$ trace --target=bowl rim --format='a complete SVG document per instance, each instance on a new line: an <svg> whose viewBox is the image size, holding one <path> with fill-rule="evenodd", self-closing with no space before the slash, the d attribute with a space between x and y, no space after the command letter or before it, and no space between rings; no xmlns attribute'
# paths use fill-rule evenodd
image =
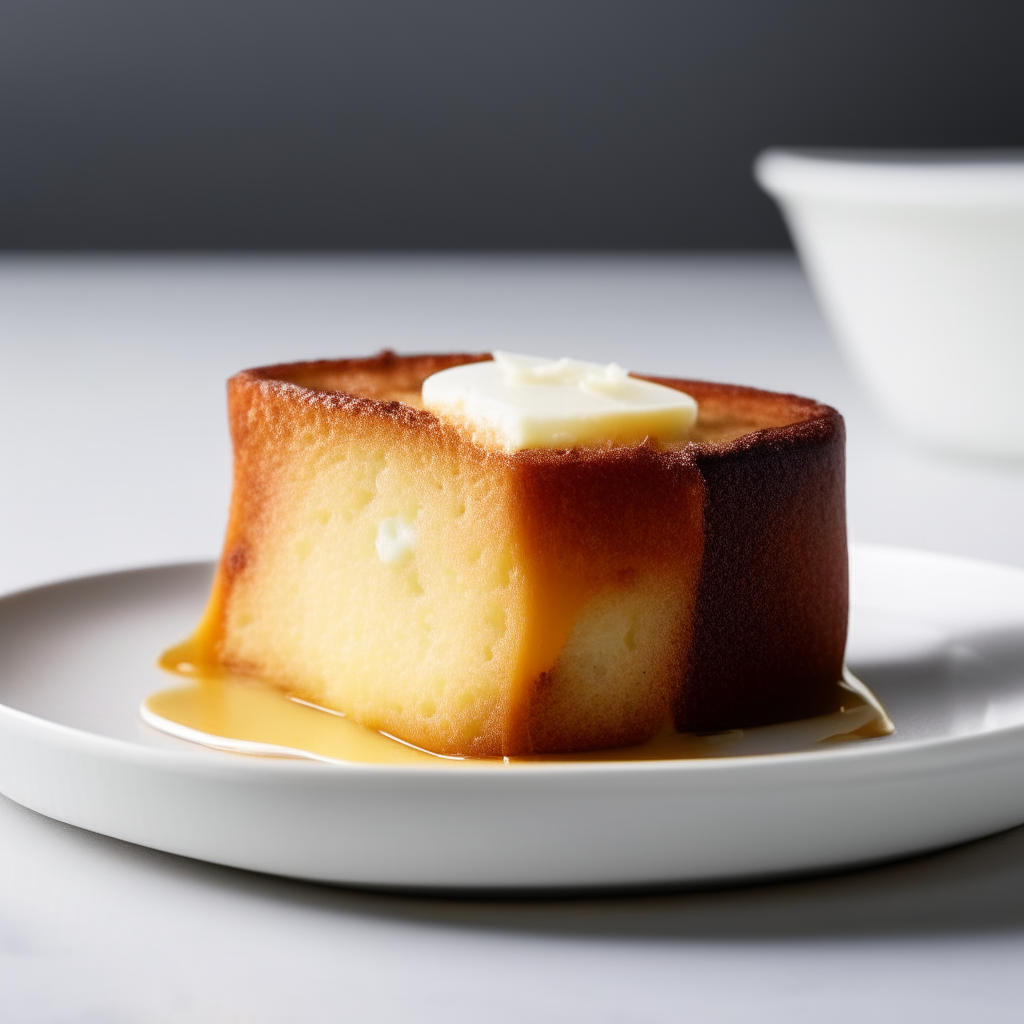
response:
<svg viewBox="0 0 1024 1024"><path fill-rule="evenodd" d="M760 186L776 199L821 199L847 202L928 206L985 207L1011 205L1024 207L1024 149L986 150L903 150L772 148L761 153L754 163L754 176Z"/></svg>

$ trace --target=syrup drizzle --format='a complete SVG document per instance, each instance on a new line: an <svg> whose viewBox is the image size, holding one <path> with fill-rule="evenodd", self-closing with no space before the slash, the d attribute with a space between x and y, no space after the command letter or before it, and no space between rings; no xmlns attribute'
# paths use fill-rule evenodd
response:
<svg viewBox="0 0 1024 1024"><path fill-rule="evenodd" d="M862 740L886 736L895 728L881 704L861 681L844 669L841 710L817 718L708 735L680 734L668 728L643 744L609 750L482 759L453 758L425 751L390 735L365 728L338 712L293 698L268 685L247 678L224 675L198 676L188 683L157 692L144 701L139 712L147 724L171 736L238 754L295 758L340 763L450 766L492 764L500 766L528 762L575 762L690 759L781 753L813 749L819 744Z"/></svg>

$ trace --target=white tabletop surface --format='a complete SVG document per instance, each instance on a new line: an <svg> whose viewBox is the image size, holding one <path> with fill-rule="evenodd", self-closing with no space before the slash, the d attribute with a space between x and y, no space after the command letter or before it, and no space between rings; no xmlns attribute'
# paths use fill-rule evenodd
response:
<svg viewBox="0 0 1024 1024"><path fill-rule="evenodd" d="M230 466L222 382L233 370L274 361L395 350L512 350L613 360L638 371L719 379L805 393L836 405L847 417L851 536L1024 565L1024 468L953 460L915 448L890 431L847 371L796 266L788 257L720 257L651 259L470 259L0 260L0 591L124 566L213 557L223 528ZM6 1022L104 1022L453 1021L524 1022L1024 1020L1024 828L938 855L842 876L731 890L540 901L467 901L362 893L260 877L147 851L49 821L0 797L0 1019Z"/></svg>

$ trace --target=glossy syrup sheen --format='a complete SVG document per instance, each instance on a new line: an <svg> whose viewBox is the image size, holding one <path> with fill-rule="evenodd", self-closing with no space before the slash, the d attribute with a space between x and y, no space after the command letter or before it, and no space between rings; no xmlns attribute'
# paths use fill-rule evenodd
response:
<svg viewBox="0 0 1024 1024"><path fill-rule="evenodd" d="M241 754L301 758L333 762L405 765L515 764L525 762L576 762L687 759L791 752L816 748L819 744L874 738L890 734L894 728L883 708L863 684L847 673L842 683L843 703L840 711L813 719L708 735L679 734L668 728L644 744L610 750L477 760L441 756L411 746L391 736L361 726L339 713L303 702L265 684L241 677L209 675L152 694L142 704L141 715L150 726L182 739Z"/></svg>

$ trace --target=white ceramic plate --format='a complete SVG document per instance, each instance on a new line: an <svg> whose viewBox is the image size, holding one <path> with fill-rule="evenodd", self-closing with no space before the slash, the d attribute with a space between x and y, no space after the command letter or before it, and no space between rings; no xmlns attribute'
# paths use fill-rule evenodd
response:
<svg viewBox="0 0 1024 1024"><path fill-rule="evenodd" d="M152 665L158 650L190 630L206 597L209 566L156 568L79 580L18 594L0 603L0 792L46 815L134 843L227 865L322 881L393 887L500 890L699 883L838 868L912 854L980 837L1024 822L1024 571L894 548L862 547L855 550L850 664L884 701L897 725L895 736L797 753L665 762L614 762L445 768L323 764L225 754L182 742L145 727L137 712L142 698L169 680Z"/></svg>

